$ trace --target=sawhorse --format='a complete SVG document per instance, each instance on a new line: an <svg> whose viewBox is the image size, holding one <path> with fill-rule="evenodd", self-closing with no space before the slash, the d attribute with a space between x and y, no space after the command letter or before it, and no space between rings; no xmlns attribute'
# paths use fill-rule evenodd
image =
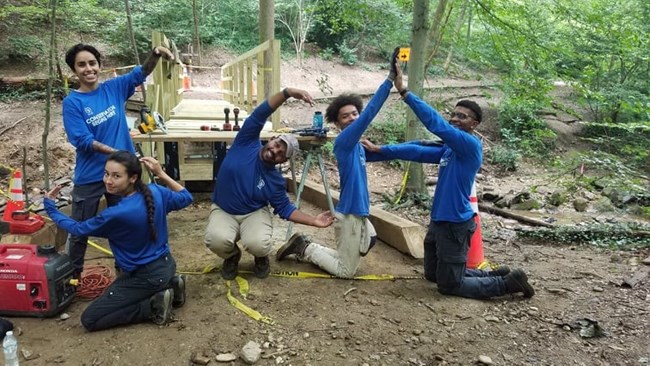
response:
<svg viewBox="0 0 650 366"><path fill-rule="evenodd" d="M327 199L329 209L333 215L335 211L332 197L330 191L326 172L323 161L323 146L327 141L314 140L316 141L310 141L307 150L307 152L299 186L296 182L295 163L293 157L290 161L290 167L294 191L296 194L295 206L299 209L300 207L301 197L312 161L312 159L315 155L317 161ZM289 239L292 233L293 226L293 222L289 222L285 240Z"/></svg>

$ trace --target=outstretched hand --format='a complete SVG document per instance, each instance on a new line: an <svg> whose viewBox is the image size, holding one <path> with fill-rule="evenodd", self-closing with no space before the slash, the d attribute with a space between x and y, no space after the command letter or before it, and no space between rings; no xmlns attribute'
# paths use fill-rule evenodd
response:
<svg viewBox="0 0 650 366"><path fill-rule="evenodd" d="M398 63L399 61L395 58L394 65L396 71L396 75L394 81L394 85L396 89L400 92L407 88L404 84L403 79L403 73Z"/></svg>
<svg viewBox="0 0 650 366"><path fill-rule="evenodd" d="M299 89L293 88L287 88L287 92L288 92L290 96L296 99L302 100L307 103L311 106L314 106L315 103L312 97L307 91Z"/></svg>
<svg viewBox="0 0 650 366"><path fill-rule="evenodd" d="M360 140L360 141L366 150L377 153L378 152L380 152L381 146L382 145L376 145L366 138L365 137Z"/></svg>
<svg viewBox="0 0 650 366"><path fill-rule="evenodd" d="M400 51L400 47L396 47L391 57L390 62L390 69L389 73L387 77L388 80L394 81L397 75L398 64L398 56Z"/></svg>
<svg viewBox="0 0 650 366"><path fill-rule="evenodd" d="M321 228L324 228L330 226L334 221L335 217L330 210L325 212L321 213L315 217L314 226Z"/></svg>
<svg viewBox="0 0 650 366"><path fill-rule="evenodd" d="M160 55L167 60L174 60L174 56L172 52L167 48L162 46L158 46L155 48L155 52L156 52Z"/></svg>

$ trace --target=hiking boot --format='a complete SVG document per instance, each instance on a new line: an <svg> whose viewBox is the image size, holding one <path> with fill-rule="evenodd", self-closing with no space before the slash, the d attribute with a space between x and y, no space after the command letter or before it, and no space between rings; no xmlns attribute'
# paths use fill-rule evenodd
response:
<svg viewBox="0 0 650 366"><path fill-rule="evenodd" d="M171 289L166 289L155 294L151 297L152 319L154 323L159 325L163 325L167 323L171 320L172 314L172 303L174 295L174 291Z"/></svg>
<svg viewBox="0 0 650 366"><path fill-rule="evenodd" d="M238 264L241 258L241 252L239 248L235 244L235 250L236 250L235 254L230 257L225 259L221 270L221 274L223 279L228 280L233 280L237 276L238 270Z"/></svg>
<svg viewBox="0 0 650 366"><path fill-rule="evenodd" d="M174 294L172 303L173 307L178 308L184 306L186 296L185 291L185 286L187 277L183 274L179 274L181 275L176 275L172 278L171 283Z"/></svg>
<svg viewBox="0 0 650 366"><path fill-rule="evenodd" d="M492 271L488 271L488 275L492 277L503 277L509 274L511 271L510 267L506 265L500 265L495 269L490 270Z"/></svg>
<svg viewBox="0 0 650 366"><path fill-rule="evenodd" d="M534 296L535 292L532 286L528 283L528 279L526 275L523 270L519 269L514 269L503 278L505 282L507 293L515 293L522 292L525 298L530 298Z"/></svg>
<svg viewBox="0 0 650 366"><path fill-rule="evenodd" d="M280 261L284 259L289 255L294 254L298 257L303 257L305 250L310 243L305 236L299 233L294 233L291 237L276 253L276 260Z"/></svg>
<svg viewBox="0 0 650 366"><path fill-rule="evenodd" d="M263 256L265 257L255 257L254 273L256 277L263 279L268 277L270 273L270 265L268 256Z"/></svg>

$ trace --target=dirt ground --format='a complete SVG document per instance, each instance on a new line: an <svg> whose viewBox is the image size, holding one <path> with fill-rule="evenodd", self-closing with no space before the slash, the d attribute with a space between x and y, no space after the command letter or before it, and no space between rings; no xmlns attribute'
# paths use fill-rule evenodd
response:
<svg viewBox="0 0 650 366"><path fill-rule="evenodd" d="M87 302L76 301L65 312L70 319L11 318L20 329L20 347L33 353L35 359L20 362L27 365L191 365L192 355L208 356L211 365L218 364L216 356L231 353L237 356L249 341L257 342L263 350L259 365L474 365L481 356L488 356L495 365L650 365L650 287L647 277L633 288L621 287L623 278L649 270L640 262L650 255L650 250L620 251L601 248L518 241L512 230L520 225L512 220L481 213L486 260L525 269L537 293L531 300L511 296L485 301L441 296L434 285L422 279L422 260L407 257L381 242L362 260L359 275L392 274L397 280L353 280L276 277L261 280L245 272L251 291L245 300L236 290L232 294L246 305L275 321L273 325L253 320L228 302L226 285L217 272L189 275L186 305L175 312L175 322L161 327L147 323L87 334L78 321ZM42 140L43 102L18 102L0 105L0 131L22 118L27 118L0 135L0 163L7 166L20 166L24 147L27 152L27 188L42 187ZM169 215L171 247L180 271L201 272L205 267L219 266L222 262L203 245L202 240L210 202L207 194L196 194L193 206ZM303 71L288 61L283 62L283 85L304 87L317 96L324 96L316 81L325 71L334 95L344 91L372 92L386 74L376 64L353 68L329 62L312 60ZM56 103L47 145L52 179L70 174L74 161L74 150L66 141L61 122L60 103ZM485 170L478 189L516 189L543 182L548 173L543 167L526 166L514 175L500 178ZM402 171L379 164L369 166L369 181L373 204L381 205L381 195L395 190L401 179ZM444 80L432 85L444 84L450 99L480 93L481 83L469 80ZM315 109L292 103L281 111L288 125L308 124ZM295 227L323 244L334 245L333 228L319 230L299 224ZM310 265L290 260L272 264L273 271L299 271L323 273ZM592 319L605 331L601 337L582 338L579 320ZM274 236L276 248L284 242L288 223L276 217ZM110 259L93 259L103 254L89 248L87 265L101 264L111 266ZM205 86L215 86L219 75L205 72L195 83ZM427 212L400 211L405 217L426 225ZM488 118L479 131L489 136L496 123ZM251 270L252 257L244 253L239 270ZM331 186L338 188L333 164L328 164ZM306 203L302 207L313 214L320 210ZM427 175L435 176L435 167L426 167ZM218 65L224 62L214 54L212 59ZM231 365L246 364L238 357ZM400 103L395 95L387 103ZM325 100L315 107L324 111ZM493 101L479 100L484 107ZM590 221L587 215L576 220Z"/></svg>

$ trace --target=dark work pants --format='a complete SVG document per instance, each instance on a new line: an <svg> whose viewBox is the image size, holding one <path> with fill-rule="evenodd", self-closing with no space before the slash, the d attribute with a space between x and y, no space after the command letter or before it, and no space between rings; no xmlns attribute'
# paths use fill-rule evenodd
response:
<svg viewBox="0 0 650 366"><path fill-rule="evenodd" d="M141 266L133 272L124 272L107 288L103 294L91 303L81 315L81 323L89 331L102 330L120 325L137 323L149 320L153 317L150 298L156 293L171 287L171 280L176 270L176 262L169 253L148 264Z"/></svg>
<svg viewBox="0 0 650 366"><path fill-rule="evenodd" d="M505 282L500 276L492 277L485 271L466 268L467 257L472 235L477 228L473 218L463 223L437 222L431 221L424 242L424 270L426 279L437 283L439 292L443 294L471 298L483 299L506 294Z"/></svg>
<svg viewBox="0 0 650 366"><path fill-rule="evenodd" d="M106 197L107 206L114 206L120 201L121 197L106 192L104 182L100 182L83 185L74 185L72 193L72 211L71 218L80 222L96 216L102 195ZM79 276L83 270L84 260L88 242L88 236L76 236L70 235L68 239L68 246L67 251L72 261L75 271L75 275Z"/></svg>

